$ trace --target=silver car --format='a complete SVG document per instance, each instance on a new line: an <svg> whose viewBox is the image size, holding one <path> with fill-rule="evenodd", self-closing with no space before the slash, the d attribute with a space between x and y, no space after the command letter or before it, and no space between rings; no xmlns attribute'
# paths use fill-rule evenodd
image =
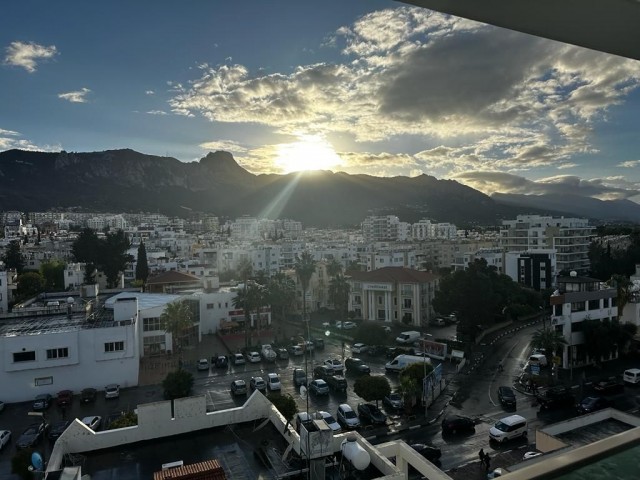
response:
<svg viewBox="0 0 640 480"><path fill-rule="evenodd" d="M340 404L337 411L337 419L340 424L347 429L354 429L360 427L360 421L355 411L347 404Z"/></svg>

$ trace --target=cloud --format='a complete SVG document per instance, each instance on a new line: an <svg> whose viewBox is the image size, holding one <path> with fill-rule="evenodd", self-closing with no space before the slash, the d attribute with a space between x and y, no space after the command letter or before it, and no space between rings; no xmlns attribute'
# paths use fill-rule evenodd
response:
<svg viewBox="0 0 640 480"><path fill-rule="evenodd" d="M21 67L31 73L36 72L38 64L37 61L51 58L58 54L56 46L45 46L37 44L33 42L26 42L14 41L6 49L5 64L15 66Z"/></svg>
<svg viewBox="0 0 640 480"><path fill-rule="evenodd" d="M58 94L58 98L68 101L72 103L85 103L88 101L86 97L91 91L90 89L86 88L82 88L81 90Z"/></svg>
<svg viewBox="0 0 640 480"><path fill-rule="evenodd" d="M18 138L22 136L19 132L0 128L0 151L15 149L18 149L32 151L45 151L49 152L62 150L61 145L48 145L40 146L27 139Z"/></svg>
<svg viewBox="0 0 640 480"><path fill-rule="evenodd" d="M616 166L626 168L636 168L640 167L640 160L630 160L632 161L627 161L620 163Z"/></svg>
<svg viewBox="0 0 640 480"><path fill-rule="evenodd" d="M405 6L371 13L337 30L322 43L343 54L339 63L321 62L296 67L292 72L252 72L242 64L203 65L197 77L184 84L169 82L174 94L169 102L174 114L201 116L213 122L263 125L288 136L300 132L311 135L339 136L361 144L410 139L425 144L425 149L415 155L413 168L452 168L454 173L479 170L522 171L543 167L569 168L580 164L574 158L597 153L592 132L597 123L606 121L607 110L624 102L627 96L640 85L640 62L492 27L423 9ZM380 165L380 172L394 169Z"/></svg>
<svg viewBox="0 0 640 480"><path fill-rule="evenodd" d="M146 90L145 93L147 95L154 95L155 93L155 91L151 90Z"/></svg>
<svg viewBox="0 0 640 480"><path fill-rule="evenodd" d="M152 115L167 115L168 113L168 112L161 110L150 110L152 111L148 111L145 113Z"/></svg>
<svg viewBox="0 0 640 480"><path fill-rule="evenodd" d="M234 156L238 154L244 154L250 150L237 142L230 140L219 140L215 141L204 142L200 144L199 143L199 147L205 150L210 151L224 151L232 153Z"/></svg>
<svg viewBox="0 0 640 480"><path fill-rule="evenodd" d="M588 179L582 179L576 176L568 175L562 175L545 178L534 181L514 174L492 171L478 171L462 173L454 176L453 179L488 194L495 192L532 195L566 194L570 193L574 195L597 198L603 200L610 200L629 199L638 195L640 187L640 182L630 182L621 177L611 177Z"/></svg>

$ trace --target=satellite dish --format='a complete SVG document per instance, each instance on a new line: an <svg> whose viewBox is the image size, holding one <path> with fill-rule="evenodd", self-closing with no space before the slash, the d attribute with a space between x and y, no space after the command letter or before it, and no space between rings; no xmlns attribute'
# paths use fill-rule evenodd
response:
<svg viewBox="0 0 640 480"><path fill-rule="evenodd" d="M343 454L357 470L364 470L370 465L370 455L362 446L358 444L355 437L351 436L341 442L341 449Z"/></svg>
<svg viewBox="0 0 640 480"><path fill-rule="evenodd" d="M307 389L305 385L301 385L300 388L299 392L302 399L306 399L307 397Z"/></svg>
<svg viewBox="0 0 640 480"><path fill-rule="evenodd" d="M42 456L37 452L33 452L31 456L31 462L34 469L38 471L42 471L44 466L44 464Z"/></svg>
<svg viewBox="0 0 640 480"><path fill-rule="evenodd" d="M66 301L69 304L73 304L74 302L74 298L72 297L68 297Z"/></svg>

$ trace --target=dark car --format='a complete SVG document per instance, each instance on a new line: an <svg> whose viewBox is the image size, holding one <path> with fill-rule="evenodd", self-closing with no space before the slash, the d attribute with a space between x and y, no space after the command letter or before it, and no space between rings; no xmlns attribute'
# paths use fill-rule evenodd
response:
<svg viewBox="0 0 640 480"><path fill-rule="evenodd" d="M498 398L501 404L505 407L516 408L516 397L513 389L507 386L500 386L498 389Z"/></svg>
<svg viewBox="0 0 640 480"><path fill-rule="evenodd" d="M342 392L346 392L348 387L347 381L344 376L340 375L334 375L332 376L326 376L325 380L329 387L333 391Z"/></svg>
<svg viewBox="0 0 640 480"><path fill-rule="evenodd" d="M472 431L475 429L476 421L472 418L459 415L448 415L443 419L441 423L442 429L442 434L455 434L461 432L468 431Z"/></svg>
<svg viewBox="0 0 640 480"><path fill-rule="evenodd" d="M593 390L600 395L611 395L620 393L624 392L624 384L619 382L615 379L608 379L597 382L593 386Z"/></svg>
<svg viewBox="0 0 640 480"><path fill-rule="evenodd" d="M315 348L320 349L324 349L325 345L324 339L320 337L316 337L312 339L313 345L314 343Z"/></svg>
<svg viewBox="0 0 640 480"><path fill-rule="evenodd" d="M313 374L313 378L317 378L325 380L329 377L334 375L334 373L335 373L333 368L327 365L319 365L314 368Z"/></svg>
<svg viewBox="0 0 640 480"><path fill-rule="evenodd" d="M216 369L217 368L228 368L228 366L229 362L227 357L223 355L221 355L216 358L214 364Z"/></svg>
<svg viewBox="0 0 640 480"><path fill-rule="evenodd" d="M95 401L97 396L97 390L93 388L86 388L81 391L80 399L81 403L88 404L86 403L91 403Z"/></svg>
<svg viewBox="0 0 640 480"><path fill-rule="evenodd" d="M366 365L364 361L358 358L352 358L350 357L345 360L345 366L348 373L353 374L370 374L370 366Z"/></svg>
<svg viewBox="0 0 640 480"><path fill-rule="evenodd" d="M17 449L32 448L40 442L43 438L49 424L42 422L32 424L24 431L17 441L16 444Z"/></svg>
<svg viewBox="0 0 640 480"><path fill-rule="evenodd" d="M71 423L71 420L63 420L57 422L52 425L48 434L48 439L53 442L54 442L58 439Z"/></svg>
<svg viewBox="0 0 640 480"><path fill-rule="evenodd" d="M366 352L368 356L376 357L380 356L385 355L386 351L387 351L387 347L379 345L375 345L373 346L369 346L368 350Z"/></svg>
<svg viewBox="0 0 640 480"><path fill-rule="evenodd" d="M382 425L386 424L387 416L375 405L371 403L360 403L357 407L358 416L363 420L373 425Z"/></svg>
<svg viewBox="0 0 640 480"><path fill-rule="evenodd" d="M277 359L282 360L288 360L289 358L289 352L284 348L278 348L277 350L276 348L276 353Z"/></svg>
<svg viewBox="0 0 640 480"><path fill-rule="evenodd" d="M613 406L613 402L603 397L586 397L579 403L576 406L577 413L581 415L593 412Z"/></svg>
<svg viewBox="0 0 640 480"><path fill-rule="evenodd" d="M536 399L542 410L552 410L573 407L575 404L575 398L567 387L563 386L556 386L538 392L536 395Z"/></svg>
<svg viewBox="0 0 640 480"><path fill-rule="evenodd" d="M425 458L431 462L436 462L440 459L441 455L441 451L439 448L420 443L410 445L415 451L419 453Z"/></svg>
<svg viewBox="0 0 640 480"><path fill-rule="evenodd" d="M293 371L293 380L294 384L296 387L300 387L302 385L307 385L307 376L305 370L304 370L300 368L295 368Z"/></svg>
<svg viewBox="0 0 640 480"><path fill-rule="evenodd" d="M73 392L69 390L63 390L57 393L56 402L59 407L64 407L69 406L72 402L73 396Z"/></svg>
<svg viewBox="0 0 640 480"><path fill-rule="evenodd" d="M41 394L37 395L31 408L36 411L40 411L48 409L50 405L53 397L49 394Z"/></svg>
<svg viewBox="0 0 640 480"><path fill-rule="evenodd" d="M403 398L401 394L397 392L391 392L390 394L384 397L383 401L383 405L387 408L391 410L401 410L404 406L404 402Z"/></svg>

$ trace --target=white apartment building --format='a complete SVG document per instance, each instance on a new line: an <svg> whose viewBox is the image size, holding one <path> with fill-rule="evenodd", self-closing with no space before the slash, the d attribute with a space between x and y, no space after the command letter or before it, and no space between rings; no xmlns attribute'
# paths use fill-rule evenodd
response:
<svg viewBox="0 0 640 480"><path fill-rule="evenodd" d="M530 251L540 249L556 249L557 271L575 271L580 274L586 274L591 266L588 256L589 245L593 230L587 219L543 216L535 215L520 215L514 220L503 220L503 228L500 232L500 246L506 251Z"/></svg>
<svg viewBox="0 0 640 480"><path fill-rule="evenodd" d="M12 387L2 389L3 401L12 403L33 400L37 394L53 394L64 389L79 391L88 386L102 391L106 385L113 383L120 384L123 388L137 385L139 365L137 326L137 303L135 299L125 296L113 305L112 311L97 309L90 315L86 314L84 305L70 304L71 312L51 315L35 315L30 318L23 315L5 317L0 327L0 385Z"/></svg>
<svg viewBox="0 0 640 480"><path fill-rule="evenodd" d="M350 272L348 280L351 287L348 310L355 312L357 318L385 323L396 322L402 322L408 326L426 327L435 314L432 303L440 278L434 274L405 268L393 267L386 267L369 272Z"/></svg>
<svg viewBox="0 0 640 480"><path fill-rule="evenodd" d="M70 263L65 266L64 273L64 285L66 290L73 290L77 289L84 284L84 263Z"/></svg>
<svg viewBox="0 0 640 480"><path fill-rule="evenodd" d="M396 240L398 237L398 229L401 222L397 216L389 215L387 216L368 216L362 223L362 231L365 242L386 241Z"/></svg>
<svg viewBox="0 0 640 480"><path fill-rule="evenodd" d="M550 319L552 327L563 335L567 343L561 355L562 361L561 366L566 369L576 366L581 366L591 363L594 359L589 358L584 347L584 320L599 321L606 319L612 320L618 318L617 293L616 288L607 288L599 280L587 277L578 276L574 271L570 276L557 278L557 289L550 298L550 303L552 310Z"/></svg>
<svg viewBox="0 0 640 480"><path fill-rule="evenodd" d="M18 279L15 270L6 270L0 261L0 314L6 314L9 310L9 304L13 297L13 293L17 288L16 280Z"/></svg>

